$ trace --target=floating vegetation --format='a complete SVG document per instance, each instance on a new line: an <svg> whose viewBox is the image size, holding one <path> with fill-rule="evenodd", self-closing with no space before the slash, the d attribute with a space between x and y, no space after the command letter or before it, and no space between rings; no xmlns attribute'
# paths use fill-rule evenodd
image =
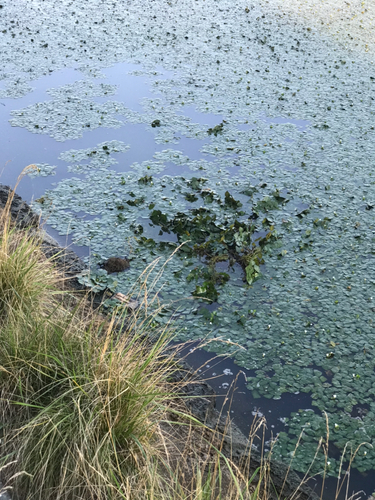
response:
<svg viewBox="0 0 375 500"><path fill-rule="evenodd" d="M245 274L244 280L250 285L260 274L260 266L263 262L261 249L275 238L273 234L274 226L270 226L270 231L263 237L254 238L255 224L240 222L235 218L226 217L225 224L218 224L216 218L207 208L191 209L188 214L178 212L172 220L168 220L167 216L159 210L153 210L150 215L150 220L161 227L162 231L176 233L179 243L189 242L184 248L184 253L193 256L203 258L210 269L209 278L205 270L204 275L206 279L203 287L210 285L210 295L216 283L228 282L229 278L228 274L223 281L224 273L216 273L214 264L227 261L229 269L236 263L242 267ZM193 277L197 278L202 273L189 273L187 280L192 281ZM225 201L222 205L227 206L227 198L233 199L227 191L225 195ZM201 286L199 293L194 295L204 297L204 292ZM231 208L237 208L237 203ZM215 299L218 295L215 291Z"/></svg>
<svg viewBox="0 0 375 500"><path fill-rule="evenodd" d="M82 273L78 276L78 282L88 287L95 293L102 292L100 291L108 290L114 293L116 290L118 283L116 279L108 275L107 271L103 269L99 269L95 271L86 271Z"/></svg>
<svg viewBox="0 0 375 500"><path fill-rule="evenodd" d="M222 133L224 125L224 122L219 123L221 124L214 126L216 127L210 128L209 128L207 132L209 136L213 134L216 138L217 135Z"/></svg>
<svg viewBox="0 0 375 500"><path fill-rule="evenodd" d="M85 129L94 129L100 127L119 128L122 126L122 122L112 116L117 113L116 103L111 103L99 104L92 100L88 99L83 99L75 100L68 97L60 98L32 105L20 111L16 111L12 112L13 117L10 121L11 125L24 127L33 133L43 134L47 134L59 141L64 141L70 139L81 138Z"/></svg>
<svg viewBox="0 0 375 500"><path fill-rule="evenodd" d="M33 178L34 177L38 177L40 176L45 177L51 175L55 175L56 173L56 166L50 165L46 163L41 163L43 164L35 164L35 168L34 168L27 173L28 176Z"/></svg>
<svg viewBox="0 0 375 500"><path fill-rule="evenodd" d="M146 175L145 176L138 179L138 183L141 184L152 184L153 182L152 176Z"/></svg>
<svg viewBox="0 0 375 500"><path fill-rule="evenodd" d="M35 80L62 68L77 68L77 82L50 90L47 100L24 107L15 101L10 124L63 141L84 137L89 141L91 131L106 128L106 134L134 123L155 140L155 150L140 157L135 163L113 167L115 154L127 151L127 144L110 141L63 153L60 159L69 163L69 171L81 177L62 180L40 199L39 207L48 222L62 234L70 233L75 244L89 246L94 267L113 255L131 255L132 268L117 275L117 290L126 292L146 266L158 257L164 263L182 242L182 246L166 268L162 299L173 304L182 339L227 337L245 348L234 353L237 364L251 370L247 384L254 398L280 399L284 393L307 392L312 398L312 407L287 416L285 431L274 448L274 454L289 460L302 428L305 432L293 467L306 471L325 426L324 410L329 414L332 444L341 450L349 438L354 448L363 441L375 441L374 271L375 241L374 211L375 185L372 169L375 159L373 44L368 39L375 6L368 3L360 12L345 2L332 2L314 2L314 9L296 0L249 1L245 7L228 0L167 2L158 9L136 0L126 6L86 0L70 1L29 2L22 13L16 2L4 1L0 42L0 98L26 96ZM130 78L147 78L153 93L141 101L142 110L135 112L114 98L117 86L94 82L104 77L108 67L125 61L139 64ZM375 450L368 448L357 454L353 464L361 471L375 469ZM91 283L103 287L107 278L102 271ZM338 464L332 457L329 474L337 474ZM220 353L225 348L218 342L214 348Z"/></svg>
<svg viewBox="0 0 375 500"><path fill-rule="evenodd" d="M113 140L100 143L94 147L80 150L74 150L74 149L66 151L59 156L59 159L71 164L67 167L69 172L82 173L95 169L96 170L105 170L118 163L113 157L113 153L121 153L126 152L129 148L129 146L120 141ZM86 161L86 164L81 162Z"/></svg>

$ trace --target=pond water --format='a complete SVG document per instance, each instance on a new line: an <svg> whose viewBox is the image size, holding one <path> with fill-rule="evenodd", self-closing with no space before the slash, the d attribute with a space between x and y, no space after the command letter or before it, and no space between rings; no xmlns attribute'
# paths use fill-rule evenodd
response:
<svg viewBox="0 0 375 500"><path fill-rule="evenodd" d="M292 1L238 0L133 1L128 5L100 0L34 0L15 2L3 0L0 9L0 128L3 184L14 184L23 167L34 162L38 168L21 182L17 191L43 214L49 232L62 244L68 244L89 262L93 273L85 279L95 284L97 266L110 256L128 256L131 269L116 276L118 291L128 291L148 264L149 293L158 293L168 308L159 323L167 322L173 313L178 340L211 339L209 351L233 357L233 366L247 373L231 411L244 432L249 428L249 413L260 407L278 438L272 453L289 462L302 430L303 434L292 465L302 473L310 464L321 436L326 434L326 412L330 428L329 475L336 477L346 442L345 460L362 444L353 461L351 489L375 492L375 450L371 447L375 437L375 332L374 328L375 294L375 181L373 177L375 128L374 7L370 2ZM312 473L321 472L325 457L319 452Z"/></svg>

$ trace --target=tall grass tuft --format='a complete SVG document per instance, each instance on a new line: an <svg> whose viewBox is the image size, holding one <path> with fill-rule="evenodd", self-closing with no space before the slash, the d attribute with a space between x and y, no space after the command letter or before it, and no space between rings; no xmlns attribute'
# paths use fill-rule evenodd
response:
<svg viewBox="0 0 375 500"><path fill-rule="evenodd" d="M85 298L74 308L67 308L53 298L58 277L51 262L43 256L39 237L12 225L10 210L13 192L1 215L0 266L0 408L3 430L0 455L15 463L6 470L13 476L14 495L19 498L52 499L120 499L134 482L139 482L140 471L157 456L156 436L159 423L165 413L165 402L170 394L166 380L172 364L164 355L170 338L169 330L156 331L145 318L104 318L92 312L87 320L87 302ZM148 338L152 332L153 342Z"/></svg>
<svg viewBox="0 0 375 500"><path fill-rule="evenodd" d="M34 312L41 312L43 308L43 304L48 295L48 291L51 287L54 280L54 270L48 265L40 249L40 241L35 237L20 233L14 228L7 230L6 237L2 236L0 243L0 318L3 319L17 316L24 311L34 310Z"/></svg>
<svg viewBox="0 0 375 500"><path fill-rule="evenodd" d="M33 311L38 313L42 311L52 286L56 283L56 273L41 251L41 239L27 231L21 231L12 224L10 213L14 192L12 191L4 208L0 214L0 321L6 319L20 315L24 311ZM34 166L28 166L20 177L17 184L25 173Z"/></svg>
<svg viewBox="0 0 375 500"><path fill-rule="evenodd" d="M156 454L155 446L158 424L165 413L165 402L169 395L165 380L171 364L166 362L163 353L169 340L167 331L163 330L151 346L146 337L139 332L129 337L125 334L120 338L114 321L95 322L87 325L75 316L76 312L56 320L60 314L55 310L52 317L22 316L17 324L11 322L3 329L0 349L1 381L1 409L7 420L3 451L17 460L17 468L25 471L31 476L21 475L15 480L15 488L19 495L43 499L94 499L122 498L126 482Z"/></svg>

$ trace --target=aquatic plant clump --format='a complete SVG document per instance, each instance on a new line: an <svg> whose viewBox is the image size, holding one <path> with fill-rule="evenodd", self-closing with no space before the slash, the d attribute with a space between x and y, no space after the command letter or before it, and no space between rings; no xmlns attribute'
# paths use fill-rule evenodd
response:
<svg viewBox="0 0 375 500"><path fill-rule="evenodd" d="M91 148L78 149L69 145L61 159L69 164L69 171L78 176L63 180L38 203L43 214L61 234L70 233L75 244L90 246L93 266L114 255L129 255L131 268L116 277L118 291L126 290L153 258L167 259L184 242L174 259L168 261L161 297L173 304L182 338L223 337L244 346L234 354L237 364L249 370L248 386L253 396L280 399L284 393L306 392L312 396L313 406L287 418L286 435L281 435L274 452L287 459L302 428L308 429L293 466L306 471L325 423L322 411L329 413L332 442L341 450L349 437L353 446L375 438L372 421L375 410L374 389L374 221L375 193L372 169L374 162L374 87L373 49L359 32L369 27L373 6L367 3L354 21L339 21L336 9L324 25L303 5L299 16L279 0L234 2L227 0L167 2L157 7L137 0L126 6L90 0L27 3L22 14L15 3L5 0L1 13L4 27L0 39L2 68L0 97L19 97L30 91L33 80L67 66L77 70L77 83L52 90L45 101L28 106L15 104L10 123L61 141L90 136L95 130L120 131L128 124L143 126L143 133L154 140L155 150L148 157L114 167L113 153L126 151L126 139L120 148L93 139ZM134 111L116 98L117 87L100 81L111 64L138 63L140 71L132 71L132 78L146 78L153 93L141 101L141 111ZM375 468L375 452L369 449L357 454L354 463L361 471ZM101 272L96 283L104 287L106 278ZM337 473L337 464L332 458L330 473ZM185 151L186 144L193 144L197 151ZM345 15L354 8L340 5ZM225 348L218 343L215 347L219 353ZM327 28L338 27L332 35Z"/></svg>
<svg viewBox="0 0 375 500"><path fill-rule="evenodd" d="M74 232L73 241L92 246L95 250L91 257L98 263L109 257L111 252L120 253L125 244L132 248L131 257L135 264L135 270L139 273L139 258L148 265L158 253L166 256L182 244L179 254L183 261L183 267L175 276L185 274L186 283L197 282L196 289L191 294L215 302L220 294L215 287L227 282L232 274L241 287L243 282L250 285L261 275L260 266L264 263L262 253L273 245L280 245L275 228L265 217L261 222L259 217L261 201L251 203L247 194L240 195L244 202L237 200L228 192L222 189L212 190L204 187L208 179L200 178L168 177L154 178L148 175L139 178L134 174L124 176L120 174L97 173L89 176L92 182L90 198L86 194L87 180L82 184L77 178L62 183L54 190L47 193L38 203L50 224L61 230L62 220L67 221L64 230ZM88 221L73 216L72 209L78 213L83 210L93 217ZM94 281L98 287L98 273L92 273L86 278ZM177 211L184 206L187 200L192 207L187 212ZM227 272L216 271L216 266L226 264ZM110 195L110 200L98 194L107 183L104 194ZM97 271L102 274L104 287L106 270ZM198 272L204 266L206 270Z"/></svg>

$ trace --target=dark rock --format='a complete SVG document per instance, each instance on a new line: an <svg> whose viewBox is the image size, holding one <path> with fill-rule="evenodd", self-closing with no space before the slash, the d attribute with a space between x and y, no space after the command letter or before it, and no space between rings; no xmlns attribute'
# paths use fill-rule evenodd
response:
<svg viewBox="0 0 375 500"><path fill-rule="evenodd" d="M153 128L158 127L162 126L161 125L161 123L159 119L154 120L151 124L151 125Z"/></svg>
<svg viewBox="0 0 375 500"><path fill-rule="evenodd" d="M10 212L12 219L18 226L22 228L31 227L39 227L39 217L34 213L32 211L30 207L18 194L14 193L13 198L11 205ZM8 200L9 195L12 193L12 189L8 186L0 185L0 207L4 208Z"/></svg>
<svg viewBox="0 0 375 500"><path fill-rule="evenodd" d="M108 260L103 263L101 267L105 270L106 270L108 274L112 273L121 272L129 268L130 264L128 260L126 259L115 257L110 257Z"/></svg>
<svg viewBox="0 0 375 500"><path fill-rule="evenodd" d="M42 250L46 257L51 259L63 272L67 277L73 277L81 272L87 268L84 262L76 255L74 251L64 248L60 247L57 242L52 239L44 237L42 243ZM83 289L84 287L78 284L77 280L77 286L74 287L78 289Z"/></svg>

